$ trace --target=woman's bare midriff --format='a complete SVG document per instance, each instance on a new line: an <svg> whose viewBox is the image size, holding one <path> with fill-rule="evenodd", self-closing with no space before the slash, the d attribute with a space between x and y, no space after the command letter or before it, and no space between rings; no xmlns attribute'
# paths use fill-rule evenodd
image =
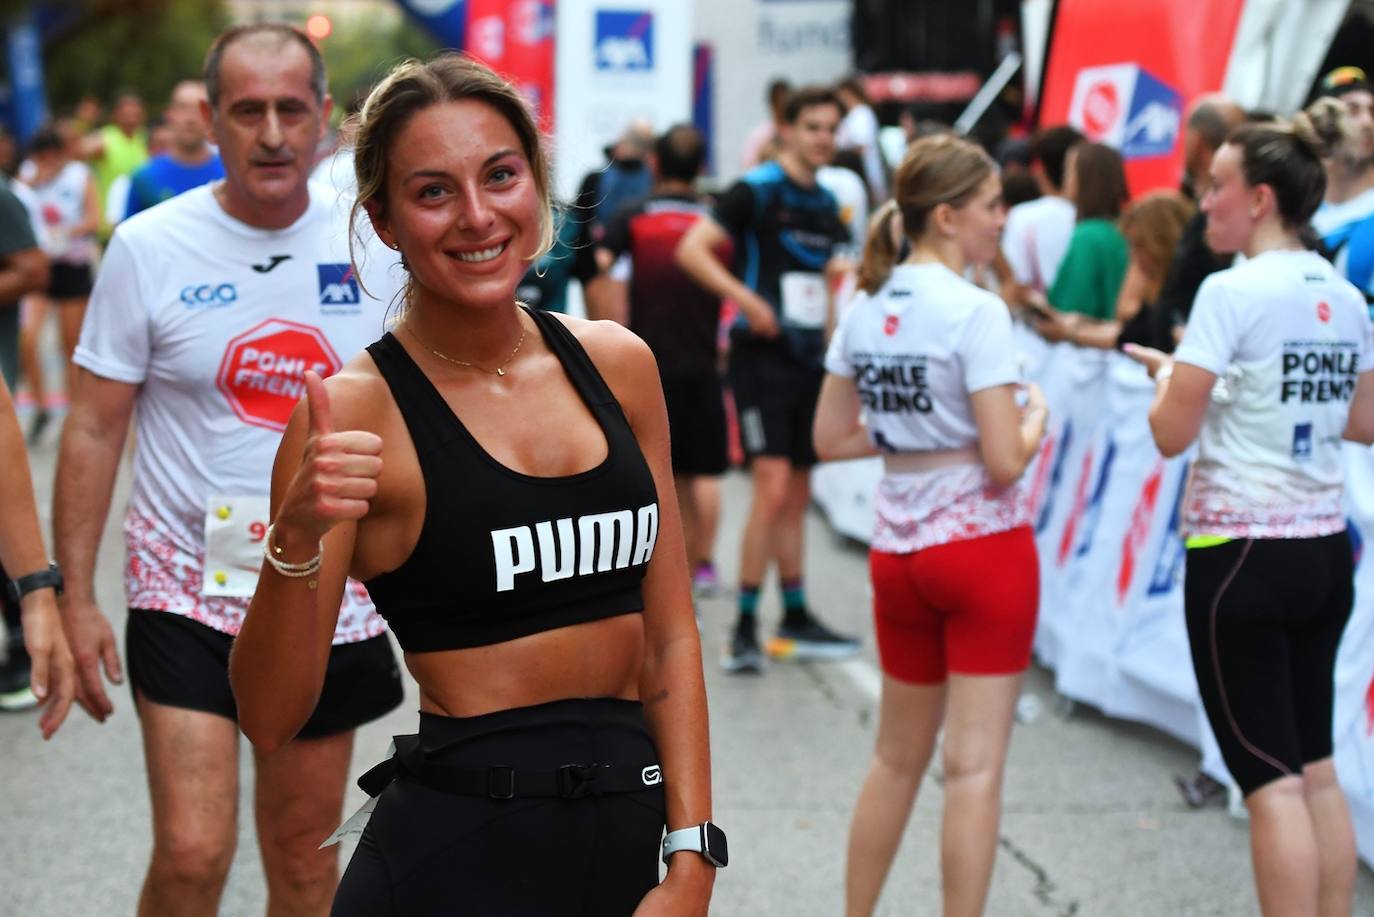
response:
<svg viewBox="0 0 1374 917"><path fill-rule="evenodd" d="M455 717L467 717L558 700L587 697L638 698L644 642L642 613L631 613L565 627L483 647L405 654L405 662L421 690L421 711Z"/></svg>

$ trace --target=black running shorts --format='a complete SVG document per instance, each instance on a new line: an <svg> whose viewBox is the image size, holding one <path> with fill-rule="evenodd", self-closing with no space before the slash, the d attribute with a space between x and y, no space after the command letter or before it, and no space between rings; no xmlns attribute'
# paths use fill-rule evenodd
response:
<svg viewBox="0 0 1374 917"><path fill-rule="evenodd" d="M661 781L639 791L584 795L580 798L521 797L518 779L506 784L514 798L453 794L403 774L385 787L340 882L331 917L448 917L631 917L642 898L659 883L661 842L665 824L665 793ZM596 763L634 769L659 759L639 701L582 697L458 719L421 712L418 740L426 760L442 765L477 770L496 767L552 771L564 765Z"/></svg>
<svg viewBox="0 0 1374 917"><path fill-rule="evenodd" d="M707 375L665 376L662 381L670 429L672 466L674 474L716 476L722 475L728 468L727 422L721 380L712 372Z"/></svg>
<svg viewBox="0 0 1374 917"><path fill-rule="evenodd" d="M57 300L75 299L89 296L93 288L93 274L90 264L68 264L54 261L50 266L49 284L46 293L50 298Z"/></svg>
<svg viewBox="0 0 1374 917"><path fill-rule="evenodd" d="M1185 611L1192 657L1201 698L1227 767L1246 796L1279 777L1300 776L1304 765L1331 757L1335 658L1353 603L1353 558L1349 536L1345 532L1309 539L1248 539L1188 550L1185 579Z"/></svg>
<svg viewBox="0 0 1374 917"><path fill-rule="evenodd" d="M137 704L140 693L154 703L215 714L237 722L237 709L228 678L228 660L234 638L183 615L163 611L130 609L126 629L126 657L131 689ZM296 737L317 738L350 731L391 711L401 703L403 692L398 666L386 634L367 640L332 647L318 707Z"/></svg>
<svg viewBox="0 0 1374 917"><path fill-rule="evenodd" d="M787 458L795 469L807 469L819 462L812 443L813 421L824 371L797 363L777 342L737 338L733 341L729 364L729 379L738 415L741 442L745 455Z"/></svg>

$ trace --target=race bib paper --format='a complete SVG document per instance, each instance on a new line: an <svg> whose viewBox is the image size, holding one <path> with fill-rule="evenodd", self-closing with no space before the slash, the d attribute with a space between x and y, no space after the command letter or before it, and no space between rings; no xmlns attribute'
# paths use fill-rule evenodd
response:
<svg viewBox="0 0 1374 917"><path fill-rule="evenodd" d="M827 295L824 277L820 274L801 272L788 272L782 274L780 279L783 321L788 325L805 329L820 329L824 328L827 311Z"/></svg>
<svg viewBox="0 0 1374 917"><path fill-rule="evenodd" d="M205 521L205 553L202 594L207 596L245 598L251 597L256 587L262 560L263 544L270 515L269 497L263 496L213 496L208 500Z"/></svg>

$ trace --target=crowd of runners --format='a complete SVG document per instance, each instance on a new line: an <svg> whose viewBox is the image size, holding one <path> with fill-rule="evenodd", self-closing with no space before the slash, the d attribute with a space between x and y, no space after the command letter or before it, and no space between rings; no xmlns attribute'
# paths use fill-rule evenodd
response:
<svg viewBox="0 0 1374 917"><path fill-rule="evenodd" d="M1023 376L1012 327L1021 321L1055 343L1125 351L1157 382L1149 426L1163 456L1197 448L1180 527L1187 539L1186 619L1199 691L1228 768L1246 798L1259 909L1266 915L1350 915L1356 864L1353 828L1332 763L1333 659L1353 603L1352 554L1342 511L1342 440L1374 443L1374 86L1354 67L1328 74L1317 101L1291 119L1248 113L1218 95L1196 99L1185 116L1182 188L1131 198L1120 153L1057 125L991 154L943 126L916 122L892 157L860 81L768 88L771 117L749 137L740 180L704 196L705 138L691 125L628 124L571 202L554 201L547 146L519 93L481 64L452 53L396 65L343 123L339 152L327 152L333 106L319 49L295 28L264 23L227 30L207 51L203 73L177 84L154 131L136 94L119 92L106 122L87 104L0 156L0 542L6 630L0 708L38 708L43 737L57 733L73 702L102 722L126 676L138 711L151 795L154 844L138 907L141 915L215 914L236 846L240 731L253 744L255 809L271 914L445 914L460 899L490 914L705 914L728 841L712 819L703 647L732 676L763 676L770 664L850 658L865 638L833 631L807 597L803 531L818 462L881 456L870 567L882 696L876 746L857 798L847 850L846 914L872 914L928 765L939 747L947 795L940 851L945 914L983 913L997 846L1003 767L1038 616L1040 567L1021 480L1051 424L1050 404ZM419 727L358 781L376 802L343 876L334 846L357 728L395 709L404 694L389 629L420 692ZM96 556L111 511L125 519L127 616L122 646L95 595ZM715 572L721 475L742 462L752 485L735 584ZM24 447L60 425L51 540L41 532ZM701 633L693 596L732 593L738 614L728 634ZM48 392L39 343L49 313L59 323L66 398ZM131 432L133 483L127 506L111 505ZM571 279L579 280L588 320L565 315ZM781 608L761 600L774 575ZM10 392L28 400L24 430Z"/></svg>

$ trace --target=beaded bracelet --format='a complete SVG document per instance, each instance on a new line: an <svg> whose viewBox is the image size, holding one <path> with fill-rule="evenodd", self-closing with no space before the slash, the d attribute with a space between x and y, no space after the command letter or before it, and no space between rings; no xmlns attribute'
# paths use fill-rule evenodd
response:
<svg viewBox="0 0 1374 917"><path fill-rule="evenodd" d="M273 536L275 525L271 524L268 528L264 540L264 557L277 573L283 576L293 578L303 578L314 574L319 571L322 562L323 548L322 540L318 545L317 554L309 560L301 563L291 563L280 560L274 555L282 550L273 546Z"/></svg>

